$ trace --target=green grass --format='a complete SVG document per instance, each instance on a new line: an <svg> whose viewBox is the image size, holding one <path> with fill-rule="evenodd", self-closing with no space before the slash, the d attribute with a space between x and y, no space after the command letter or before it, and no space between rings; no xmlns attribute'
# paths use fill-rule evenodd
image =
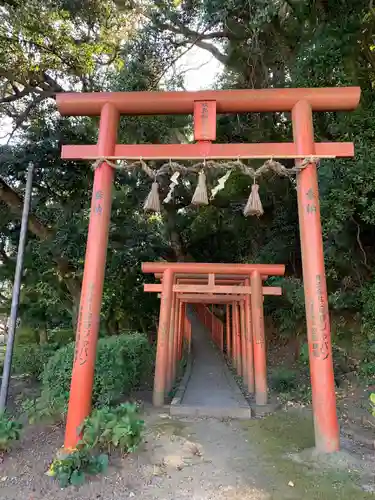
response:
<svg viewBox="0 0 375 500"><path fill-rule="evenodd" d="M288 412L280 412L260 420L252 420L246 424L251 446L259 446L259 456L265 475L270 479L265 488L271 495L272 500L300 499L309 500L351 500L355 498L359 500L373 499L374 496L359 489L356 485L359 476L345 469L325 466L321 464L316 468L303 463L297 463L286 456L291 453L295 453L314 446L314 435L312 417L299 411L290 411ZM294 483L294 487L287 486L290 480ZM330 463L334 463L334 457Z"/></svg>

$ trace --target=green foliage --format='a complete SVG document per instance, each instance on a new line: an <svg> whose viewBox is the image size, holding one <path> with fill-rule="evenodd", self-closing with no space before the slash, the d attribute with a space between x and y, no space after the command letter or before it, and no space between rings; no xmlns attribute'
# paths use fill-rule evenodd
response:
<svg viewBox="0 0 375 500"><path fill-rule="evenodd" d="M70 328L55 328L50 331L49 332L49 341L52 343L56 344L60 347L61 347L73 341L75 336L74 331Z"/></svg>
<svg viewBox="0 0 375 500"><path fill-rule="evenodd" d="M367 381L373 381L375 377L375 345L372 341L367 347L367 350L362 359L359 365L359 373L360 377L361 377Z"/></svg>
<svg viewBox="0 0 375 500"><path fill-rule="evenodd" d="M276 278L269 281L271 285L281 286L283 293L281 297L274 298L266 304L266 308L270 313L282 337L290 338L300 335L306 331L305 310L304 292L301 279L292 277L286 278Z"/></svg>
<svg viewBox="0 0 375 500"><path fill-rule="evenodd" d="M35 329L28 326L21 325L16 331L15 343L16 345L29 344L37 343L38 341L38 337L37 333Z"/></svg>
<svg viewBox="0 0 375 500"><path fill-rule="evenodd" d="M16 345L13 352L12 369L15 374L27 374L36 380L39 379L48 361L55 353L57 348L57 344L44 344L42 345L32 344L26 345Z"/></svg>
<svg viewBox="0 0 375 500"><path fill-rule="evenodd" d="M3 411L0 415L0 453L4 452L9 451L13 442L19 440L22 427L21 423L8 417Z"/></svg>
<svg viewBox="0 0 375 500"><path fill-rule="evenodd" d="M292 401L298 404L302 404L307 405L311 404L312 400L312 393L310 381L307 373L303 374L300 373L295 375L298 381L294 387L290 387L280 391L278 395L281 401L285 403Z"/></svg>
<svg viewBox="0 0 375 500"><path fill-rule="evenodd" d="M348 356L347 350L339 345L334 337L332 340L332 354L335 382L338 387L347 373L355 368L351 363ZM299 360L299 365L307 374L309 367L309 347L307 341L301 345Z"/></svg>
<svg viewBox="0 0 375 500"><path fill-rule="evenodd" d="M375 393L371 393L369 397L369 400L371 408L371 412L374 417L375 417Z"/></svg>
<svg viewBox="0 0 375 500"><path fill-rule="evenodd" d="M304 343L303 343L300 349L300 353L299 360L302 365L307 366L308 366L309 362L309 347L307 342L306 342Z"/></svg>
<svg viewBox="0 0 375 500"><path fill-rule="evenodd" d="M310 404L312 398L309 371L307 366L299 366L296 368L290 368L282 367L276 368L271 372L270 379L270 386L272 390L276 392L281 401L285 402L293 401L299 404Z"/></svg>
<svg viewBox="0 0 375 500"><path fill-rule="evenodd" d="M138 409L136 405L127 403L114 408L107 407L95 409L89 417L85 420L82 430L83 432L82 443L89 448L97 448L110 452L112 448L117 448L123 453L129 453L134 451L141 441L144 422L139 417Z"/></svg>
<svg viewBox="0 0 375 500"><path fill-rule="evenodd" d="M86 418L82 428L82 439L78 444L77 449L69 454L61 453L59 457L53 461L47 474L58 479L60 487L64 488L69 485L80 486L85 480L87 474L91 475L103 472L107 469L109 461L108 454L97 454L97 450L106 450L109 454L113 448L118 449L123 453L130 453L134 451L141 441L144 422L140 419L137 406L129 403L112 408L106 407L98 409L94 409L90 416Z"/></svg>
<svg viewBox="0 0 375 500"><path fill-rule="evenodd" d="M369 340L375 340L375 282L372 281L366 285L368 286L363 287L362 292L363 311L363 315L362 320L363 330Z"/></svg>
<svg viewBox="0 0 375 500"><path fill-rule="evenodd" d="M67 85L80 82L86 88L93 83L89 80L99 71L103 71L107 68L120 67L119 46L121 42L132 31L132 17L116 9L112 1L85 0L81 2L56 1L46 0L41 6L36 0L30 0L27 5L23 2L7 2L1 12L0 47L0 63L3 68L1 79L5 104L9 102L18 101L25 97L34 98L37 104L44 98L52 96L53 92L62 91L60 77L69 77L63 83ZM41 98L37 99L42 91Z"/></svg>
<svg viewBox="0 0 375 500"><path fill-rule="evenodd" d="M271 375L270 381L270 385L273 390L277 392L282 393L294 390L297 386L297 375L295 371L285 368L280 368L273 371Z"/></svg>
<svg viewBox="0 0 375 500"><path fill-rule="evenodd" d="M48 391L43 390L40 396L34 399L29 398L21 400L20 408L22 413L27 417L30 424L33 424L39 421L42 421L48 423L53 423L63 421L66 415L67 411L69 393L67 392L57 395L51 395Z"/></svg>
<svg viewBox="0 0 375 500"><path fill-rule="evenodd" d="M64 488L70 485L80 487L84 482L87 474L92 475L106 472L108 465L108 455L102 454L97 456L93 455L90 449L85 447L81 447L76 450L68 454L64 454L59 458L55 459L51 465L47 474L52 477L56 478L61 488Z"/></svg>
<svg viewBox="0 0 375 500"><path fill-rule="evenodd" d="M145 336L141 334L133 333L135 334L127 334L116 337L100 339L98 344L93 393L93 400L101 404L108 404L114 402L123 394L128 394L133 390L137 388L144 382L150 380L153 369L154 359L154 351L152 347Z"/></svg>
<svg viewBox="0 0 375 500"><path fill-rule="evenodd" d="M150 378L153 369L154 355L153 347L149 343L146 337L141 334L136 333L122 335L115 337L100 338L98 342L93 391L93 404L108 404L118 401L124 394L128 394ZM45 403L67 398L70 386L74 348L74 343L61 348L51 357L42 374L42 384Z"/></svg>

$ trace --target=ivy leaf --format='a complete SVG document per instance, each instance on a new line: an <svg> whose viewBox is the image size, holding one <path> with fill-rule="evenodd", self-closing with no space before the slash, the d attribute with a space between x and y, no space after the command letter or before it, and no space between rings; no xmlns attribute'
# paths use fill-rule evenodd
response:
<svg viewBox="0 0 375 500"><path fill-rule="evenodd" d="M107 454L100 454L97 458L98 463L100 466L101 473L102 472L106 472L106 471L108 468L109 462L109 458Z"/></svg>
<svg viewBox="0 0 375 500"><path fill-rule="evenodd" d="M69 485L70 475L70 474L65 472L61 472L58 474L58 478L59 486L62 488L64 488L68 486Z"/></svg>
<svg viewBox="0 0 375 500"><path fill-rule="evenodd" d="M83 484L85 480L85 476L84 472L78 470L74 470L71 475L70 479L70 483L74 486L79 486Z"/></svg>

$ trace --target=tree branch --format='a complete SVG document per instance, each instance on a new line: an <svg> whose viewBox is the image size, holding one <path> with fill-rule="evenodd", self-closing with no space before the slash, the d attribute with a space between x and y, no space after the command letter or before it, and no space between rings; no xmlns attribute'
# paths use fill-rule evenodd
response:
<svg viewBox="0 0 375 500"><path fill-rule="evenodd" d="M182 25L175 26L165 23L158 26L165 31L170 31L175 34L182 35L186 37L186 41L184 41L184 44L192 43L191 48L195 45L209 52L220 62L225 65L228 59L226 54L222 53L216 46L210 43L204 41L204 37L210 36L206 32L208 28L202 33L195 32L189 28Z"/></svg>
<svg viewBox="0 0 375 500"><path fill-rule="evenodd" d="M52 98L55 96L55 92L51 91L50 92L46 91L35 97L26 107L23 111L19 114L8 112L8 116L14 120L14 125L13 129L9 135L7 143L9 143L15 133L22 125L27 119L32 110L41 102L48 97ZM9 134L7 134L3 137L5 137Z"/></svg>
<svg viewBox="0 0 375 500"><path fill-rule="evenodd" d="M60 86L62 85L58 84L56 80L49 75L48 74L45 70L42 74L43 74L44 81L48 84L50 88L54 90L56 92L64 92L64 89Z"/></svg>
<svg viewBox="0 0 375 500"><path fill-rule="evenodd" d="M360 237L360 227L359 223L355 220L353 216L351 218L354 223L357 227L357 235L356 237L358 245L363 255L363 263L364 265L367 269L372 271L371 267L368 265L367 260L367 255L362 244Z"/></svg>
<svg viewBox="0 0 375 500"><path fill-rule="evenodd" d="M80 280L75 277L76 270L73 264L67 259L53 252L53 260L55 261L59 275L64 280L65 284L71 295L73 303L78 304L81 286ZM15 191L0 177L0 200L4 202L15 215L21 217L23 206L23 198ZM28 227L31 233L33 234L43 241L54 238L54 231L47 227L31 212L29 215Z"/></svg>
<svg viewBox="0 0 375 500"><path fill-rule="evenodd" d="M19 216L22 213L23 201L19 195L0 177L0 199L10 208L12 212ZM28 227L30 231L40 239L44 240L51 236L50 232L39 220L35 215L31 214L30 213Z"/></svg>
<svg viewBox="0 0 375 500"><path fill-rule="evenodd" d="M236 40L242 40L242 37L237 36L233 33L227 30L223 31L219 31L207 33L205 34L203 33L200 38L203 40L206 40L218 38L226 38Z"/></svg>
<svg viewBox="0 0 375 500"><path fill-rule="evenodd" d="M211 44L198 40L196 40L195 45L209 52L220 62L224 65L226 65L228 60L228 59L227 55L223 54L218 48Z"/></svg>
<svg viewBox="0 0 375 500"><path fill-rule="evenodd" d="M28 95L33 92L37 91L38 90L34 88L36 87L29 86L25 87L21 92L18 88L16 91L16 87L14 84L10 84L15 92L9 96L3 97L0 100L1 103L7 103L15 101L20 99Z"/></svg>

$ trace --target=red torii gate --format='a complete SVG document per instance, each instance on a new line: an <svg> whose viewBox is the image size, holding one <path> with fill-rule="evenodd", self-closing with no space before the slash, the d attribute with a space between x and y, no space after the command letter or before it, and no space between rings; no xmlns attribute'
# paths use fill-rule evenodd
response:
<svg viewBox="0 0 375 500"><path fill-rule="evenodd" d="M304 159L305 167L297 174L297 192L309 351L316 446L320 451L331 452L339 449L339 433L336 409L330 331L323 250L316 163L313 158L350 157L354 155L353 143L315 143L312 116L313 111L353 110L357 107L360 96L360 87L343 87L339 88L316 88L182 92L59 93L56 98L60 114L76 116L100 116L99 132L97 145L71 145L62 147L62 159L103 159L95 171L87 245L76 339L76 345L64 447L69 448L75 447L79 439L79 428L91 409L91 399L107 246L111 204L111 194L114 172L106 160L119 158L151 160L160 159L271 158L294 158L298 167ZM212 144L216 137L216 113L274 112L291 112L294 142L288 143L240 144ZM127 145L115 144L120 115L185 114L195 113L195 144L148 145Z"/></svg>
<svg viewBox="0 0 375 500"><path fill-rule="evenodd" d="M270 274L279 276L285 273L285 265L243 264L161 263L142 263L143 273L152 273L161 280L162 284L144 284L145 292L161 292L160 316L157 340L157 347L154 389L154 406L160 406L164 404L165 393L172 387L178 359L176 353L181 354L182 342L181 329L185 323L185 318L181 319L178 315L185 314L185 309L180 310L180 304L227 304L227 323L226 327L227 353L231 358L239 376L241 376L250 393L255 391L256 405L265 405L267 400L266 345L265 341L263 311L263 295L281 295L281 287L262 287L262 279ZM212 328L213 339L222 351L224 346L223 329L215 330L218 320L212 313ZM167 272L171 272L173 277L172 291L168 290ZM228 320L230 307L232 307L232 328ZM206 271L215 268L220 269L220 274ZM198 309L205 319L206 308ZM187 267L191 272L183 272Z"/></svg>

